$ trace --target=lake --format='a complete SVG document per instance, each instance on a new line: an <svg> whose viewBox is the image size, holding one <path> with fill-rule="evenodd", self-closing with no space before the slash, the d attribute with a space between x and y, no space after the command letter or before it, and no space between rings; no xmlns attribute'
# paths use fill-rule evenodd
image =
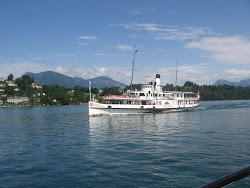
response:
<svg viewBox="0 0 250 188"><path fill-rule="evenodd" d="M201 102L199 107L195 109L154 114L119 115L88 117L88 105L72 106L47 106L0 108L0 187L184 187L199 187L250 165L250 100L242 101L223 101ZM231 187L250 187L250 176L230 186Z"/></svg>

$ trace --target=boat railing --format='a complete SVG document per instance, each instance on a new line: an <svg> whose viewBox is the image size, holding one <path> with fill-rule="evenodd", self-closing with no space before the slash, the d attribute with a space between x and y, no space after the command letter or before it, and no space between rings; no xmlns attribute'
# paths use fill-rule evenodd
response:
<svg viewBox="0 0 250 188"><path fill-rule="evenodd" d="M196 97L184 97L184 99L189 99L192 100L190 99L195 100L198 98Z"/></svg>
<svg viewBox="0 0 250 188"><path fill-rule="evenodd" d="M230 184L235 183L235 182L240 180L250 175L250 166L247 167L236 172L221 178L215 181L201 187L199 188L217 188L224 187Z"/></svg>
<svg viewBox="0 0 250 188"><path fill-rule="evenodd" d="M141 98L139 96L135 96L123 95L106 95L102 98L107 99L114 99L118 98L117 99L123 98L126 99L124 98L129 99Z"/></svg>

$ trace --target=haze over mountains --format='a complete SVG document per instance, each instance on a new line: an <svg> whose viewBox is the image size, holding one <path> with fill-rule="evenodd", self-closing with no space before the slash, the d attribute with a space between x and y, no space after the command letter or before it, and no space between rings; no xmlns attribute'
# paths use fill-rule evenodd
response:
<svg viewBox="0 0 250 188"><path fill-rule="evenodd" d="M100 89L106 87L116 87L125 88L126 86L125 84L118 82L108 77L102 76L91 79L85 79L77 77L75 78L70 77L56 72L50 71L45 71L47 72L35 73L27 72L23 75L28 75L34 78L34 81L40 85L56 85L63 86L68 88L72 88L72 90L75 86L88 87L89 87L89 81L91 81L93 87Z"/></svg>
<svg viewBox="0 0 250 188"><path fill-rule="evenodd" d="M245 79L238 82L232 82L225 80L222 79L218 80L212 85L217 86L221 84L222 85L226 84L227 85L231 85L237 87L241 87L239 86L244 87L250 87L250 79Z"/></svg>
<svg viewBox="0 0 250 188"><path fill-rule="evenodd" d="M106 87L117 87L124 88L127 86L124 84L114 80L109 77L102 76L91 79L85 79L77 77L75 78L70 77L56 72L50 71L45 71L47 72L36 73L26 72L25 75L28 75L33 77L35 82L39 84L40 85L57 85L62 86L73 89L75 86L88 87L89 87L89 81L91 81L93 87L100 89ZM242 81L236 82L232 82L225 80L220 79L213 84L215 86L227 84L225 85L232 85L236 87L250 87L250 79L240 80Z"/></svg>

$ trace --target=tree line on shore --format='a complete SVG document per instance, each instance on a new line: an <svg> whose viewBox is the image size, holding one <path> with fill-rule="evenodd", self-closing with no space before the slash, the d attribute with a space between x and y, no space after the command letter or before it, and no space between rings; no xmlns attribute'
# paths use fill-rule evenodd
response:
<svg viewBox="0 0 250 188"><path fill-rule="evenodd" d="M25 75L20 78L18 78L14 81L19 89L17 90L7 84L4 88L4 92L1 96L0 100L6 101L8 97L19 97L24 96L29 98L29 104L38 105L63 105L76 104L87 103L89 100L89 88L77 86L73 89L60 86L56 85L44 85L40 88L32 87L32 83L34 83L34 79L27 75ZM205 101L216 100L237 100L250 99L250 87L238 87L227 85L211 86L213 85L198 85L192 82L187 81L183 86L175 86L172 84L167 84L163 86L163 90L168 91L189 91L196 92L200 91L201 95L201 100ZM106 87L100 90L96 88L91 88L92 95L100 101L102 98L102 96L110 94L113 95L118 95L127 90L131 88L128 85L123 91L118 87ZM142 84L134 84L132 89L141 89ZM13 80L13 75L10 75L7 80Z"/></svg>
<svg viewBox="0 0 250 188"><path fill-rule="evenodd" d="M217 86L209 85L198 85L192 82L188 81L182 86L176 86L172 84L167 84L162 87L164 91L185 91L198 93L196 92L200 91L201 99L202 101L206 101L227 100L246 100L250 99L250 87L237 87L229 85L221 85ZM142 85L143 84L137 84L133 85L133 89L135 89L140 90ZM130 89L130 86L128 86L124 89Z"/></svg>

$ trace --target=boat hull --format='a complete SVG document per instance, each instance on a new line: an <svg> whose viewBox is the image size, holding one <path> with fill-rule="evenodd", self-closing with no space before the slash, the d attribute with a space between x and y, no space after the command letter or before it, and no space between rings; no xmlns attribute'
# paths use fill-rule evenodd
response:
<svg viewBox="0 0 250 188"><path fill-rule="evenodd" d="M169 105L157 105L159 106L153 105L129 105L109 104L104 104L93 102L89 102L89 116L103 115L118 114L132 114L151 113L160 112L169 110L178 109L190 108L194 108L198 106L198 102L197 104L185 105L177 105L173 106Z"/></svg>

